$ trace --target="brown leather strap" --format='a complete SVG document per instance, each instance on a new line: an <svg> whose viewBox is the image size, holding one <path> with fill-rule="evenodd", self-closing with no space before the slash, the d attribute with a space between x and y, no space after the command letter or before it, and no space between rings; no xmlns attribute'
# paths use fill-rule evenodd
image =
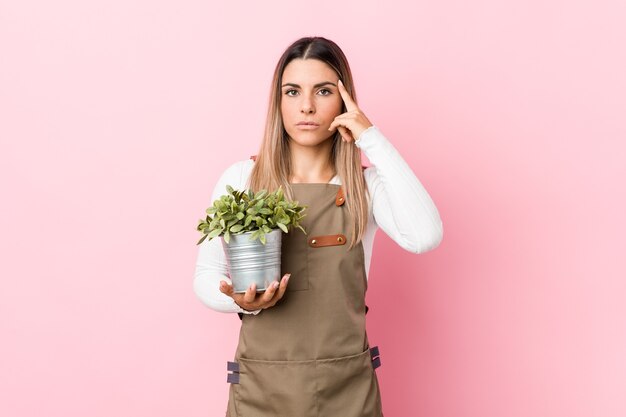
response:
<svg viewBox="0 0 626 417"><path fill-rule="evenodd" d="M345 235L341 234L334 234L336 235L313 236L308 239L309 246L314 247L336 246L341 245L345 245L346 241Z"/></svg>
<svg viewBox="0 0 626 417"><path fill-rule="evenodd" d="M336 206L340 206L344 204L345 202L345 196L343 191L343 187L339 187L338 191L336 195L336 199L335 202Z"/></svg>

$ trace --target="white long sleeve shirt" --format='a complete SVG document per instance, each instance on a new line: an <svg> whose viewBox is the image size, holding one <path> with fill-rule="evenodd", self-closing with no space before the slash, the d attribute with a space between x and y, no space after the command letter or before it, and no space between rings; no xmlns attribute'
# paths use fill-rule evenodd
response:
<svg viewBox="0 0 626 417"><path fill-rule="evenodd" d="M401 247L413 253L422 253L436 248L443 238L443 226L437 209L428 193L402 157L376 126L371 126L363 132L354 144L361 149L372 165L364 170L364 176L369 192L369 216L367 225L362 241L364 253L365 270L368 275L376 230L380 228ZM231 282L227 274L227 264L220 239L205 240L199 247L194 280L194 292L205 305L220 312L250 313L257 314L260 310L252 312L243 309L218 289L220 280ZM236 189L246 189L248 179L254 163L251 159L238 162L227 168L218 181L213 191L211 203L225 193L227 183ZM329 183L341 185L339 176L335 176Z"/></svg>

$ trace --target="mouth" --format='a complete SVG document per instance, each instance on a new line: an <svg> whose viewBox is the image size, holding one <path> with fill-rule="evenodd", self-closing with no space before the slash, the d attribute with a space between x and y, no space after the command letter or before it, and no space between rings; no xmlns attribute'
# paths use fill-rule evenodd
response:
<svg viewBox="0 0 626 417"><path fill-rule="evenodd" d="M318 128L319 126L320 125L314 122L300 121L302 122L297 123L296 127L300 130L314 130Z"/></svg>

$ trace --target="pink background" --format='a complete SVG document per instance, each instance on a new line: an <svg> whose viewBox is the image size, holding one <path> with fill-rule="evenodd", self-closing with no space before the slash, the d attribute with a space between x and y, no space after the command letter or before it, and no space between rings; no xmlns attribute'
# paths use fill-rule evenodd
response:
<svg viewBox="0 0 626 417"><path fill-rule="evenodd" d="M444 239L438 250L417 256L403 251L381 232L376 243L370 278L368 328L372 342L381 348L383 366L378 370L386 416L500 417L563 416L626 416L626 268L623 254L625 227L626 8L618 1L394 1L242 2L113 0L3 1L0 5L0 257L0 416L222 416L226 405L225 363L233 355L240 320L206 309L191 291L198 235L194 226L208 204L214 182L225 167L256 152L263 125L272 70L284 47L302 35L322 35L341 45L353 66L361 108L403 154L438 205L444 224Z"/></svg>

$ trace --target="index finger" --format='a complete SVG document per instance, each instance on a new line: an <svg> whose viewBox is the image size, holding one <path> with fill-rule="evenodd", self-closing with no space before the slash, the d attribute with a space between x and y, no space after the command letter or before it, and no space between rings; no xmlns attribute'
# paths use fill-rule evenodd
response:
<svg viewBox="0 0 626 417"><path fill-rule="evenodd" d="M342 81L338 79L338 88L341 96L345 104L347 111L351 111L359 109L358 108L356 104L352 98L349 94Z"/></svg>

